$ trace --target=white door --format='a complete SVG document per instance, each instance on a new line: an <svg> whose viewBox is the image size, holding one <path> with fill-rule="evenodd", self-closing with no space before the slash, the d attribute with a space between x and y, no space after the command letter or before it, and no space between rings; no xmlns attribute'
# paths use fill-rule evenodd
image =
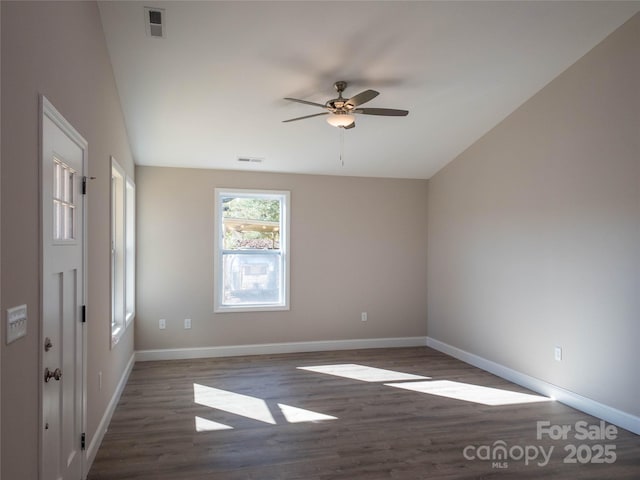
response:
<svg viewBox="0 0 640 480"><path fill-rule="evenodd" d="M42 452L40 480L81 480L83 472L84 373L84 355L83 308L84 302L84 208L83 181L86 163L87 143L45 98L41 96L42 140L41 176L42 222L42 284L41 373L42 411L41 438Z"/></svg>

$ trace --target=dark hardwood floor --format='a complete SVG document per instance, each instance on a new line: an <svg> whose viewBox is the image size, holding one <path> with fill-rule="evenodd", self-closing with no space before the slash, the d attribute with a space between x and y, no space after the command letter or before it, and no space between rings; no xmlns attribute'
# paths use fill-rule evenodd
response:
<svg viewBox="0 0 640 480"><path fill-rule="evenodd" d="M426 347L363 350L136 363L88 477L92 480L242 480L320 480L548 478L569 479L640 479L640 437L619 428L615 439L576 440L576 422L598 429L601 421L554 401L488 405L474 401L478 391L467 392L463 383L534 395L534 393ZM438 393L466 393L474 398L462 400L389 386L384 383L405 383L417 380L364 381L296 368L338 364L353 364L428 377L426 387L440 386ZM537 421L572 426L566 439L537 438ZM507 458L495 457L499 446L506 447ZM540 449L547 455L553 447L546 463ZM320 414L336 419L318 419ZM567 457L577 463L564 463Z"/></svg>

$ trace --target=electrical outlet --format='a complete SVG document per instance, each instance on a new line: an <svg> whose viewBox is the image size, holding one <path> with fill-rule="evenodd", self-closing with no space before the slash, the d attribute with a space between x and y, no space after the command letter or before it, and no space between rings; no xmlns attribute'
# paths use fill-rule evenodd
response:
<svg viewBox="0 0 640 480"><path fill-rule="evenodd" d="M160 319L159 322L159 329L165 329L166 327L166 319Z"/></svg>
<svg viewBox="0 0 640 480"><path fill-rule="evenodd" d="M554 357L556 361L561 361L562 359L562 348L558 346L557 345L554 349Z"/></svg>
<svg viewBox="0 0 640 480"><path fill-rule="evenodd" d="M185 320L184 318L184 329L191 329L191 325L192 323L190 318L186 318Z"/></svg>
<svg viewBox="0 0 640 480"><path fill-rule="evenodd" d="M362 312L361 315L361 321L366 322L368 318L367 312Z"/></svg>

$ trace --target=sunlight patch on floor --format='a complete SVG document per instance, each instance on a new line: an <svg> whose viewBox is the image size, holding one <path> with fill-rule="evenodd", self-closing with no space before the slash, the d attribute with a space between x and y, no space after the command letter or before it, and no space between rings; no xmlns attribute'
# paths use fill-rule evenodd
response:
<svg viewBox="0 0 640 480"><path fill-rule="evenodd" d="M196 416L195 419L195 427L197 432L202 432L222 430L226 430L233 429L233 427L216 422Z"/></svg>
<svg viewBox="0 0 640 480"><path fill-rule="evenodd" d="M269 408L264 400L254 397L237 393L214 388L194 383L194 399L195 403L266 423L272 424L276 423Z"/></svg>
<svg viewBox="0 0 640 480"><path fill-rule="evenodd" d="M431 378L428 377L377 368L355 364L337 364L335 365L326 365L318 366L298 367L296 368L303 370L331 375L368 382L388 382L408 380L425 380Z"/></svg>
<svg viewBox="0 0 640 480"><path fill-rule="evenodd" d="M336 420L336 417L300 408L282 404L278 404L281 411L287 422L291 423L314 422L328 420Z"/></svg>
<svg viewBox="0 0 640 480"><path fill-rule="evenodd" d="M460 400L483 404L490 406L498 406L538 402L551 401L553 400L543 396L528 394L458 382L445 380L414 382L408 382L396 384L384 384L389 386L429 394Z"/></svg>
<svg viewBox="0 0 640 480"><path fill-rule="evenodd" d="M197 404L273 425L277 424L269 406L263 399L194 383L194 400ZM287 423L319 422L327 420L336 420L336 417L305 409L279 403L277 405ZM197 432L232 429L233 427L196 416L195 422Z"/></svg>

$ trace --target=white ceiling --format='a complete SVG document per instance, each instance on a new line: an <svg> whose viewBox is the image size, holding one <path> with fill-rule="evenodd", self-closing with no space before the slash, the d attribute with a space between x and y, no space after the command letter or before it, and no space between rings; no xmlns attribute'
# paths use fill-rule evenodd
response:
<svg viewBox="0 0 640 480"><path fill-rule="evenodd" d="M138 165L150 165L406 178L429 178L639 10L640 2L406 2L400 1L312 2L240 2L115 2L100 2L100 12L135 160ZM347 98L368 88L380 91L380 95L365 106L411 110L408 117L357 116L357 128L345 131L329 126L323 116L285 124L285 119L321 112L320 108L286 101L282 97L293 97L321 103L336 96L332 84L337 80L348 80ZM165 8L166 39L146 36L143 6ZM237 157L260 157L264 163L240 164ZM344 132L343 165L340 161L341 132Z"/></svg>

